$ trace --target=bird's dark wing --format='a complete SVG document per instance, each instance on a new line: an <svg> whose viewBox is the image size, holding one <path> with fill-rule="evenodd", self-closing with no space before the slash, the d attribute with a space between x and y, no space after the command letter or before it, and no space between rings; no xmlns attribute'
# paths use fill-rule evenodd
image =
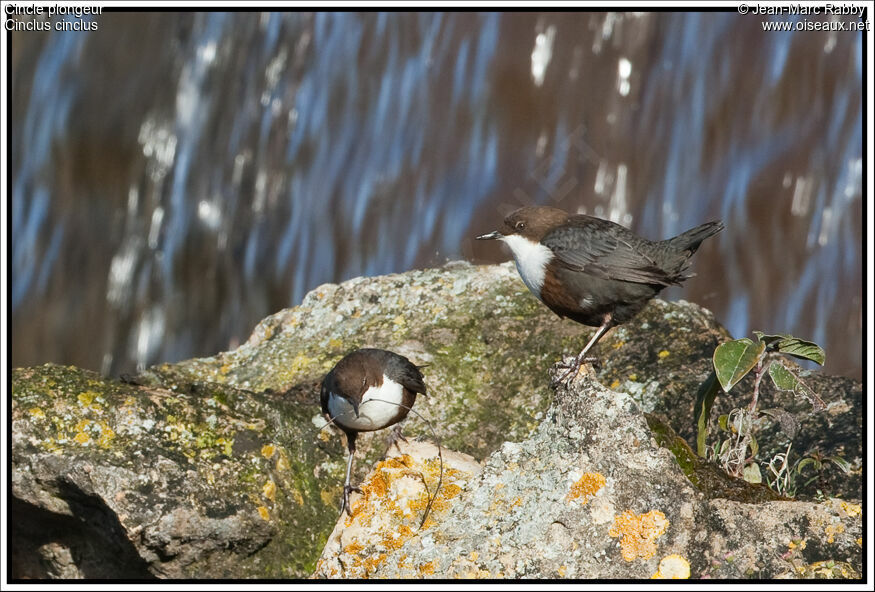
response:
<svg viewBox="0 0 875 592"><path fill-rule="evenodd" d="M330 391L326 383L328 377L322 382L320 396L320 401L322 413L326 415L329 415L328 403Z"/></svg>
<svg viewBox="0 0 875 592"><path fill-rule="evenodd" d="M386 351L385 353L387 366L391 368L390 376L405 388L412 392L424 395L426 394L426 386L424 382L423 376L418 367L411 362L405 357L395 353Z"/></svg>
<svg viewBox="0 0 875 592"><path fill-rule="evenodd" d="M540 242L553 251L559 264L569 269L582 272L605 279L651 284L668 285L679 283L680 277L675 273L667 271L659 264L657 249L648 248L651 244L620 225L604 220L587 216L573 216L566 224L549 232Z"/></svg>
<svg viewBox="0 0 875 592"><path fill-rule="evenodd" d="M401 380L400 384L407 389L415 393L426 395L426 387L422 375L417 367L411 364L410 367L405 369L401 376Z"/></svg>

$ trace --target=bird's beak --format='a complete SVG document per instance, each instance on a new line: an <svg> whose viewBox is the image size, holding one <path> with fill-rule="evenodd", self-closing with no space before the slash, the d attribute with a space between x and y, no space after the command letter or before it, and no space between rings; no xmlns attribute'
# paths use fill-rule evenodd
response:
<svg viewBox="0 0 875 592"><path fill-rule="evenodd" d="M499 231L494 231L487 234L481 235L476 237L476 240L491 240L500 239L504 237Z"/></svg>

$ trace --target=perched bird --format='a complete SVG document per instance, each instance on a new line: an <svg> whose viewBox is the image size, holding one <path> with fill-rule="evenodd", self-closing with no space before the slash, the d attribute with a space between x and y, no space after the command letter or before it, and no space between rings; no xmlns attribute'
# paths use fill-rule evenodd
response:
<svg viewBox="0 0 875 592"><path fill-rule="evenodd" d="M720 220L698 226L670 239L654 242L638 236L628 229L613 222L590 216L570 214L557 208L536 206L518 209L506 217L500 230L476 237L480 240L496 239L505 242L511 249L518 271L529 290L556 314L598 329L560 380L564 380L584 362L586 354L611 327L627 322L643 309L647 302L667 286L680 283L691 276L684 273L690 265L689 259L703 241L724 228Z"/></svg>
<svg viewBox="0 0 875 592"><path fill-rule="evenodd" d="M426 389L420 369L405 357L392 352L380 349L363 348L351 352L338 362L322 381L320 398L322 413L346 434L349 455L347 465L341 513L345 510L350 515L349 495L351 491L361 491L350 484L355 445L358 433L378 430L396 424L405 418L412 407L418 394L426 395Z"/></svg>

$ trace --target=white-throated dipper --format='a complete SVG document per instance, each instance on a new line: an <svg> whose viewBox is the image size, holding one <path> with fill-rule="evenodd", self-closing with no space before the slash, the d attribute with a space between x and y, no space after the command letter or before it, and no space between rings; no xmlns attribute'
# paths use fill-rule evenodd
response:
<svg viewBox="0 0 875 592"><path fill-rule="evenodd" d="M396 424L405 418L412 407L418 394L426 395L426 388L419 368L403 356L386 350L370 348L362 348L349 353L335 365L322 381L320 397L322 412L346 434L349 455L347 465L341 513L345 510L350 516L349 492L359 490L351 486L350 482L356 439L359 432L375 431Z"/></svg>
<svg viewBox="0 0 875 592"><path fill-rule="evenodd" d="M518 209L506 217L500 230L476 237L478 240L495 239L504 241L511 249L518 271L529 290L556 314L598 329L560 380L577 371L585 359L586 354L611 327L627 322L643 309L647 302L667 286L680 283L691 276L684 273L689 266L689 259L704 240L723 229L721 221L705 223L667 240L651 241L638 236L628 229L616 223L587 215L571 214L553 207L535 206Z"/></svg>

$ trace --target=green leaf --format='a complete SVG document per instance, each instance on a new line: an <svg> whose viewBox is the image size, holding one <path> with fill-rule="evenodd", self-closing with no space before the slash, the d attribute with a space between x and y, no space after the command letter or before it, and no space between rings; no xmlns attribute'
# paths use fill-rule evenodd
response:
<svg viewBox="0 0 875 592"><path fill-rule="evenodd" d="M755 437L751 434L750 441L751 454L750 455L751 457L755 457L759 451L759 447Z"/></svg>
<svg viewBox="0 0 875 592"><path fill-rule="evenodd" d="M797 358L810 360L822 365L825 363L825 353L823 349L815 343L797 338L790 335L779 334L777 335L768 335L758 331L754 331L754 333L761 342L765 343L770 351L777 351Z"/></svg>
<svg viewBox="0 0 875 592"><path fill-rule="evenodd" d="M825 402L811 389L793 372L780 361L776 360L769 365L769 374L776 387L781 390L787 391L791 391L808 399L815 409L818 410L825 408Z"/></svg>
<svg viewBox="0 0 875 592"><path fill-rule="evenodd" d="M769 345L777 342L783 339L791 337L790 335L779 334L775 335L771 335L763 333L764 332L754 330L753 332L756 336L758 340L763 342Z"/></svg>
<svg viewBox="0 0 875 592"><path fill-rule="evenodd" d="M724 414L718 417L718 425L722 431L730 431L728 425L728 415Z"/></svg>
<svg viewBox="0 0 875 592"><path fill-rule="evenodd" d="M718 390L718 384L716 374L712 371L707 379L700 387L697 393L696 402L694 408L694 416L697 422L697 454L701 457L706 457L706 444L709 420L712 406Z"/></svg>
<svg viewBox="0 0 875 592"><path fill-rule="evenodd" d="M831 456L825 459L831 461L835 464L846 474L851 474L852 468L849 462L843 458Z"/></svg>
<svg viewBox="0 0 875 592"><path fill-rule="evenodd" d="M799 358L813 361L822 366L825 361L825 353L823 349L815 343L791 337L792 338L779 342L777 351Z"/></svg>
<svg viewBox="0 0 875 592"><path fill-rule="evenodd" d="M759 466L758 464L754 462L744 467L742 476L745 481L755 484L762 483L762 477Z"/></svg>
<svg viewBox="0 0 875 592"><path fill-rule="evenodd" d="M796 467L796 473L801 474L804 467L808 466L809 464L813 465L814 471L819 471L822 465L820 461L814 458L810 457L806 457L799 462Z"/></svg>
<svg viewBox="0 0 875 592"><path fill-rule="evenodd" d="M716 348L713 355L713 363L717 377L723 390L727 392L749 372L759 361L765 349L765 343L761 341L754 342L746 337L741 339L725 342Z"/></svg>
<svg viewBox="0 0 875 592"><path fill-rule="evenodd" d="M795 375L788 370L783 364L777 361L773 361L769 367L769 374L774 384L779 390L788 391L795 391L798 385L798 381Z"/></svg>

